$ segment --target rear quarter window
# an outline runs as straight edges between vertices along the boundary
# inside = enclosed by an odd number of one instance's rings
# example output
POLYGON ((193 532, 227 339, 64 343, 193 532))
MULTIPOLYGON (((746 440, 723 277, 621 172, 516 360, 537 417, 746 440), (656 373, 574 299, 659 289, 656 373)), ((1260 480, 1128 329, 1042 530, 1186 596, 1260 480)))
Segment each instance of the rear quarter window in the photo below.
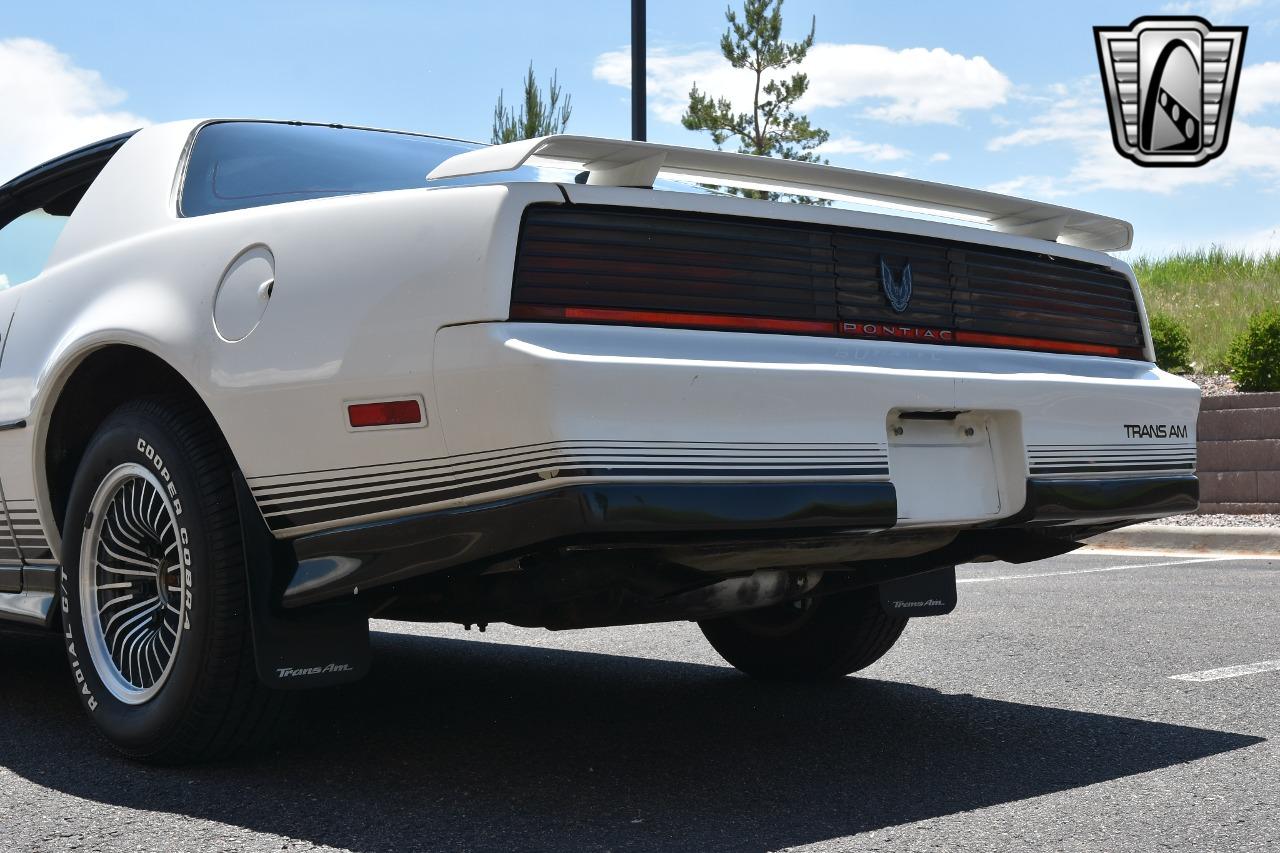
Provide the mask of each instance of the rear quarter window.
MULTIPOLYGON (((332 126, 243 121, 224 121, 207 124, 198 131, 189 156, 180 196, 180 213, 188 217, 309 199, 402 189, 533 181, 574 182, 577 170, 528 166, 497 174, 485 174, 427 182, 426 176, 436 166, 455 155, 484 147, 480 144, 397 132, 332 126)), ((660 181, 654 188, 699 193, 707 190, 688 184, 660 181)))
POLYGON ((181 212, 186 217, 301 200, 427 186, 426 176, 432 168, 452 156, 477 147, 473 144, 400 133, 326 126, 252 122, 221 122, 207 125, 199 131, 190 154, 181 195, 181 212))

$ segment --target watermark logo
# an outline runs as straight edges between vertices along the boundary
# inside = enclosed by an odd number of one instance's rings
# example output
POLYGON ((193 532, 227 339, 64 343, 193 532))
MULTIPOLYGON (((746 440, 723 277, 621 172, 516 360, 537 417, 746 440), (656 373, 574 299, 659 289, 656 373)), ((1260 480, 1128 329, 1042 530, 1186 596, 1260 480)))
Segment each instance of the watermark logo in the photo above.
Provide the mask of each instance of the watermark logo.
POLYGON ((1127 27, 1094 27, 1096 43, 1116 151, 1139 165, 1150 167, 1196 167, 1225 152, 1248 27, 1216 27, 1200 17, 1140 17, 1127 27))
POLYGON ((887 262, 882 256, 880 260, 881 275, 883 291, 893 310, 897 313, 903 313, 909 305, 912 296, 913 286, 911 269, 909 262, 904 265, 900 277, 895 278, 887 262))

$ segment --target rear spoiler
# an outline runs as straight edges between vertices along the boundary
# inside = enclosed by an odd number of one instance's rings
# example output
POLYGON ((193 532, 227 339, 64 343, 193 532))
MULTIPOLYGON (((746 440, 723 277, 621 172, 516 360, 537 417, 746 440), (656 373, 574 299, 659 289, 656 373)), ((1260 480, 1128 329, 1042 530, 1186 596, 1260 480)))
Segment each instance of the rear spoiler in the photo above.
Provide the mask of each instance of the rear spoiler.
POLYGON ((798 161, 652 143, 569 135, 553 135, 478 149, 453 156, 428 173, 428 180, 511 171, 527 163, 584 168, 588 173, 588 185, 650 187, 659 175, 711 184, 807 195, 892 207, 988 224, 999 231, 1103 251, 1127 250, 1132 244, 1132 226, 1125 221, 1068 208, 985 191, 798 161))

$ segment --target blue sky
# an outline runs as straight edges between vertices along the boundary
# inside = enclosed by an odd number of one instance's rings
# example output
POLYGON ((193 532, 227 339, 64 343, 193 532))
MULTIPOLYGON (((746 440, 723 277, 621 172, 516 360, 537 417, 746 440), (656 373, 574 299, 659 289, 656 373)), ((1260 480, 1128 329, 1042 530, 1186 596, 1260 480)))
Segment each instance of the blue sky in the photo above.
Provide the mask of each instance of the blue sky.
MULTIPOLYGON (((1218 243, 1258 250, 1280 242, 1280 0, 1126 3, 788 2, 784 11, 788 31, 800 37, 816 16, 818 44, 805 67, 813 80, 809 117, 832 133, 831 163, 1004 191, 1116 215, 1135 222, 1137 251, 1160 253, 1178 247, 1218 243), (1122 161, 1109 142, 1091 26, 1127 24, 1140 14, 1201 13, 1215 23, 1251 26, 1230 148, 1220 159, 1200 169, 1145 170, 1122 161)), ((497 90, 516 91, 530 59, 542 77, 554 69, 573 98, 572 132, 626 137, 629 133, 629 94, 625 85, 629 27, 628 0, 592 2, 299 2, 190 4, 126 2, 110 3, 8 4, 0 23, 0 180, 67 148, 141 122, 201 116, 259 116, 368 124, 486 140, 497 90)), ((731 95, 743 85, 716 55, 726 7, 719 0, 649 0, 651 140, 709 147, 708 137, 684 130, 676 119, 690 80, 731 95)))

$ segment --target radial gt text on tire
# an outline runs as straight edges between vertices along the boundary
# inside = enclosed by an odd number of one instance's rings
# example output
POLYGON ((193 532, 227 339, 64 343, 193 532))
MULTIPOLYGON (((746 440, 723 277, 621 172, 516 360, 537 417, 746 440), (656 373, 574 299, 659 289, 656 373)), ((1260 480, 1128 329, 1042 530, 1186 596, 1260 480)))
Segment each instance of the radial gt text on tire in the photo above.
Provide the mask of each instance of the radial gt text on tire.
POLYGON ((212 758, 260 740, 272 730, 286 698, 260 685, 254 672, 243 553, 231 475, 233 463, 221 435, 201 408, 178 397, 127 402, 106 419, 90 442, 79 465, 69 498, 60 593, 65 644, 80 700, 109 742, 130 757, 162 763, 212 758))

